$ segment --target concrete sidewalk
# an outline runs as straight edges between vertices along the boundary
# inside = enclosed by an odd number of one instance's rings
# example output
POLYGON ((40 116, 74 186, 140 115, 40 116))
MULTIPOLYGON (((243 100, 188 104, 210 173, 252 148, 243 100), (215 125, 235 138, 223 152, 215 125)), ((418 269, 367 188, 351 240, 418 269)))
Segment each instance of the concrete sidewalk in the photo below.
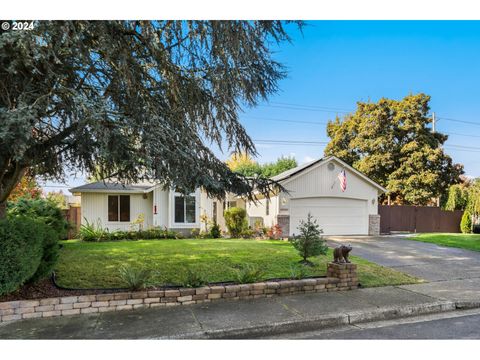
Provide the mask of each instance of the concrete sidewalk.
POLYGON ((218 302, 194 305, 86 315, 27 320, 0 325, 0 339, 145 339, 188 338, 192 339, 211 338, 253 338, 277 334, 314 330, 343 325, 447 311, 453 311, 459 308, 473 308, 480 307, 480 278, 454 281, 443 281, 425 284, 353 290, 344 292, 302 294, 263 299, 229 302, 218 302))

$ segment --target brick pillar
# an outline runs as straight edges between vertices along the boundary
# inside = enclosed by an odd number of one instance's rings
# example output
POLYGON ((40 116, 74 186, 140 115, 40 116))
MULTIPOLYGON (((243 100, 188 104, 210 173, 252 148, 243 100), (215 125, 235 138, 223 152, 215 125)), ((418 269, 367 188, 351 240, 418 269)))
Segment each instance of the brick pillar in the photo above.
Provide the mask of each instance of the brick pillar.
POLYGON ((379 235, 380 235, 380 215, 376 214, 370 214, 369 217, 369 222, 368 235, 374 236, 379 235))
POLYGON ((327 277, 336 278, 340 280, 337 284, 337 289, 342 290, 357 289, 359 284, 358 280, 357 271, 357 265, 350 263, 341 263, 339 264, 331 262, 327 264, 327 277))
POLYGON ((289 237, 289 222, 290 218, 289 215, 277 215, 277 224, 281 227, 282 231, 282 237, 289 237))

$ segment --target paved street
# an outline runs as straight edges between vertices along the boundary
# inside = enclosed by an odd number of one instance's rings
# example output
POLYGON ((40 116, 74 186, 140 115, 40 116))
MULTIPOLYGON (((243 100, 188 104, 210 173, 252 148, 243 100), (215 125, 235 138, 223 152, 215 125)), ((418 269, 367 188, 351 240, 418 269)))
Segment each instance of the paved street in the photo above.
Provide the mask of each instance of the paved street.
POLYGON ((420 339, 480 339, 480 311, 478 309, 471 311, 466 311, 459 313, 438 314, 400 320, 400 319, 381 322, 368 323, 352 326, 345 326, 332 329, 290 334, 285 334, 277 336, 265 337, 265 339, 373 339, 389 339, 393 340, 420 339))

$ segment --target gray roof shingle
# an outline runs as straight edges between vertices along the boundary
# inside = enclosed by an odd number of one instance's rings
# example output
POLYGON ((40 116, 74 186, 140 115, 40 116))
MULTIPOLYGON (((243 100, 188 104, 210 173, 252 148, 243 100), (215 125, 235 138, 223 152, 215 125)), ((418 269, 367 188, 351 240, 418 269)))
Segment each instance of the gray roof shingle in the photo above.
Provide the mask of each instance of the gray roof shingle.
POLYGON ((155 185, 153 184, 125 184, 99 181, 97 182, 90 183, 83 185, 70 189, 70 192, 74 193, 89 192, 99 192, 103 190, 108 191, 116 191, 123 192, 121 191, 130 192, 139 192, 141 193, 155 185))

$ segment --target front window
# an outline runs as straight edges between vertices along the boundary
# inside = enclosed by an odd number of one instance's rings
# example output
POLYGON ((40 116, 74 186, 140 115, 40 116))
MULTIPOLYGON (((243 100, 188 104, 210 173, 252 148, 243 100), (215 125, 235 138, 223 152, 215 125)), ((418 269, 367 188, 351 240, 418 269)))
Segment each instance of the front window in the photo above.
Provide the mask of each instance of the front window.
POLYGON ((174 199, 174 223, 195 223, 196 217, 196 200, 195 196, 191 195, 184 196, 182 195, 176 195, 174 199))
POLYGON ((228 208, 237 207, 237 202, 235 201, 228 201, 228 208))
POLYGON ((108 222, 130 222, 130 195, 108 195, 108 222))

